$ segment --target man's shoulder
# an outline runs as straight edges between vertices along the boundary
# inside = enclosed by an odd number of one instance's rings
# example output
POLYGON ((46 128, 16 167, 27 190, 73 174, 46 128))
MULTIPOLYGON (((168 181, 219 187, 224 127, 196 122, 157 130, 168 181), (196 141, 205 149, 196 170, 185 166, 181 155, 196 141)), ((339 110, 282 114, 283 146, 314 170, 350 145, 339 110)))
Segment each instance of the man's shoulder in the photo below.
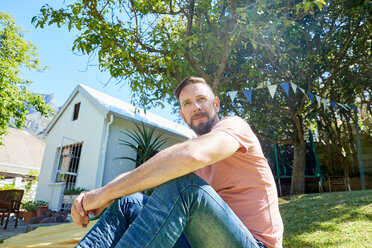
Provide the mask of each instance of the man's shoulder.
POLYGON ((231 129, 244 129, 249 128, 249 126, 247 122, 245 120, 238 116, 228 116, 226 117, 225 117, 221 120, 214 126, 212 130, 221 129, 226 129, 224 128, 231 129))
POLYGON ((233 116, 229 116, 225 117, 220 121, 222 124, 239 125, 248 125, 248 123, 242 118, 238 116, 234 115, 233 116))

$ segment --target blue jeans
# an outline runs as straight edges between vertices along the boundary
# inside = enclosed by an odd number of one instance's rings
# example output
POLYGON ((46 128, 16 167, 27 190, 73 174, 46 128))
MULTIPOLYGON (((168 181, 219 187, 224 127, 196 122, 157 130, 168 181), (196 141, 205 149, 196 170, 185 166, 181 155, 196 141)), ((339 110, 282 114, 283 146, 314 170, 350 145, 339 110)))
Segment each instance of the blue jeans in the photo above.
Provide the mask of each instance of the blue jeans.
POLYGON ((156 188, 150 198, 138 193, 118 199, 108 208, 96 224, 76 247, 126 247, 135 248, 152 247, 156 248, 165 247, 200 247, 204 248, 249 247, 264 247, 262 243, 258 242, 235 214, 214 190, 201 178, 192 173, 168 182, 156 188))

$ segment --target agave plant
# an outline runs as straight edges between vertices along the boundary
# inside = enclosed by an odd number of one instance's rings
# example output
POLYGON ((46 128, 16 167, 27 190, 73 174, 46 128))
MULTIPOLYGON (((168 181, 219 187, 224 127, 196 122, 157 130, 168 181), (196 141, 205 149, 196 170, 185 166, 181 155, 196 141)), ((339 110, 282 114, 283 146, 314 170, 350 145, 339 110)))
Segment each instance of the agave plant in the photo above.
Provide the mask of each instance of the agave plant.
POLYGON ((119 157, 116 159, 126 159, 132 161, 136 163, 136 168, 145 162, 157 153, 157 150, 167 141, 165 138, 161 138, 165 131, 162 132, 155 136, 154 133, 156 126, 152 126, 151 128, 146 128, 142 121, 140 125, 134 122, 133 122, 136 127, 136 130, 132 131, 125 132, 121 131, 124 135, 130 138, 132 142, 123 139, 119 139, 119 144, 126 146, 132 149, 138 154, 136 159, 129 157, 123 156, 125 157, 119 157))

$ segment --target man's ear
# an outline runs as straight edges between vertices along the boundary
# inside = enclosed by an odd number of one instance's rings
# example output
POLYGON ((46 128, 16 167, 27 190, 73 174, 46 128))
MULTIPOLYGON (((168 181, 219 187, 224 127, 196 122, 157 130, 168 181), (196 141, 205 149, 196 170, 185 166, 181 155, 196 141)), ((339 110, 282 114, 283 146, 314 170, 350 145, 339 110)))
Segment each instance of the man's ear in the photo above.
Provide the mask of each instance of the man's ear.
POLYGON ((219 112, 220 106, 220 101, 218 97, 216 96, 214 99, 214 106, 216 110, 217 114, 219 112))
POLYGON ((182 119, 185 123, 187 123, 181 109, 179 109, 179 113, 182 119))

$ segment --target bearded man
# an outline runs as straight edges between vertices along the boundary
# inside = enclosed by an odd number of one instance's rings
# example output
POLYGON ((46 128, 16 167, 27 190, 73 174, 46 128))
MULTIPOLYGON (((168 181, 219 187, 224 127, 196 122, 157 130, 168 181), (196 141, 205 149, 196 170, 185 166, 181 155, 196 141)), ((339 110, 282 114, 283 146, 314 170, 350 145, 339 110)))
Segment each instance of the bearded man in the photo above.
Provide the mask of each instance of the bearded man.
POLYGON ((179 112, 184 122, 195 131, 197 137, 164 149, 135 170, 122 174, 105 186, 88 192, 84 192, 75 200, 71 213, 74 223, 85 228, 89 222, 88 214, 97 215, 108 207, 97 223, 81 241, 77 247, 155 247, 200 247, 204 248, 257 247, 282 247, 283 225, 279 211, 277 193, 275 182, 258 140, 247 123, 239 117, 235 116, 219 119, 220 102, 204 79, 196 77, 188 77, 180 82, 174 93, 180 104, 179 112), (156 187, 150 199, 138 192, 156 187))

